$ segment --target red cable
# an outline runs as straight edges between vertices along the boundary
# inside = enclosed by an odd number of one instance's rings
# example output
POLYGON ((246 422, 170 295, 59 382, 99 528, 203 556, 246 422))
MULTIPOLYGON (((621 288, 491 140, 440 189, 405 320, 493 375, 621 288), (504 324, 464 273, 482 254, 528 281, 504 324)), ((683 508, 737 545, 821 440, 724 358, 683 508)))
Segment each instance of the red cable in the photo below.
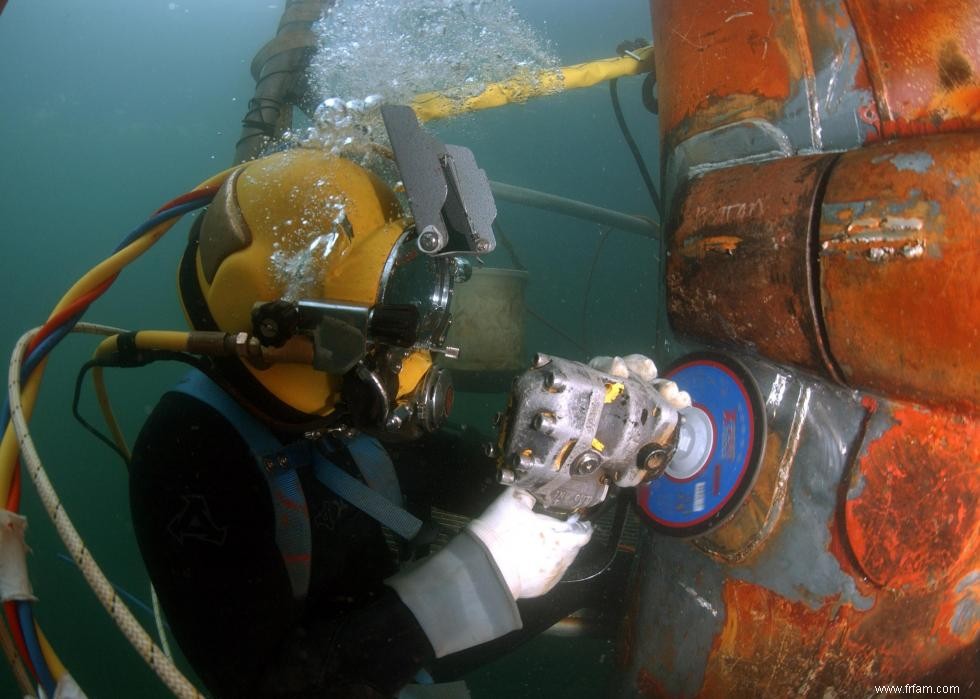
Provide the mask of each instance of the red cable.
POLYGON ((165 210, 179 205, 191 200, 201 198, 205 196, 213 196, 221 186, 221 183, 191 191, 168 202, 155 211, 154 215, 158 214, 165 210))
POLYGON ((15 602, 11 601, 6 601, 3 605, 8 627, 10 630, 22 660, 36 682, 38 681, 37 674, 30 659, 30 656, 27 650, 20 624, 17 616, 15 602))
MULTIPOLYGON (((87 293, 81 296, 46 322, 28 345, 26 354, 30 354, 37 345, 68 320, 82 311, 107 290, 115 280, 118 275, 113 275, 87 293)), ((15 463, 6 505, 6 510, 18 513, 22 489, 21 484, 21 464, 19 458, 15 463)))
POLYGON ((118 276, 118 273, 108 278, 85 294, 79 297, 69 305, 50 318, 42 327, 28 345, 26 354, 28 354, 54 331, 68 320, 84 310, 108 289, 118 276))
POLYGON ((6 509, 11 512, 19 512, 19 508, 21 496, 21 468, 20 459, 18 458, 15 463, 14 470, 11 481, 10 489, 6 505, 6 509))

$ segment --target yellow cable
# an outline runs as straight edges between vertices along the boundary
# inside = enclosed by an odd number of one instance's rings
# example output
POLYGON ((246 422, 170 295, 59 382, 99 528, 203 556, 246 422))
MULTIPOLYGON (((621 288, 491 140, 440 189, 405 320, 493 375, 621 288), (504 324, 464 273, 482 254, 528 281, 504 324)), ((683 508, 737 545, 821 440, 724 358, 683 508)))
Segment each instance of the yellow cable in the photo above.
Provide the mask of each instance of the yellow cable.
POLYGON ((121 428, 113 412, 104 379, 103 367, 94 367, 92 373, 93 383, 100 408, 114 442, 124 456, 128 464, 131 458, 131 453, 121 428))
POLYGON ((67 671, 43 633, 39 625, 35 621, 35 629, 41 650, 49 670, 56 683, 60 681, 67 671))
MULTIPOLYGON (((74 284, 56 305, 49 318, 108 278, 117 273, 146 251, 181 218, 177 217, 160 224, 126 247, 95 266, 74 284)), ((0 493, 5 499, 9 493, 18 449, 13 429, 7 424, 0 447, 0 493)), ((46 363, 46 359, 33 371, 21 393, 25 419, 29 421, 36 401, 46 363)), ((193 189, 199 189, 223 182, 235 168, 233 167, 211 176, 193 189)))
POLYGON ((422 122, 515 103, 521 103, 535 97, 545 96, 572 89, 586 88, 611 79, 650 72, 653 67, 653 46, 648 46, 635 51, 630 55, 599 60, 551 70, 514 76, 501 82, 489 84, 481 94, 461 100, 441 93, 433 92, 416 96, 411 105, 422 122))
POLYGON ((185 331, 139 331, 136 335, 136 346, 141 349, 154 350, 160 350, 176 352, 186 352, 188 348, 189 333, 185 331))
MULTIPOLYGON (((128 462, 131 457, 127 442, 113 411, 104 378, 103 367, 97 366, 93 368, 92 377, 99 405, 114 442, 128 462)), ((135 334, 135 343, 138 348, 145 349, 177 351, 186 351, 189 333, 182 331, 140 331, 135 334)), ((96 349, 93 357, 100 359, 116 351, 118 344, 118 334, 104 339, 96 349)))

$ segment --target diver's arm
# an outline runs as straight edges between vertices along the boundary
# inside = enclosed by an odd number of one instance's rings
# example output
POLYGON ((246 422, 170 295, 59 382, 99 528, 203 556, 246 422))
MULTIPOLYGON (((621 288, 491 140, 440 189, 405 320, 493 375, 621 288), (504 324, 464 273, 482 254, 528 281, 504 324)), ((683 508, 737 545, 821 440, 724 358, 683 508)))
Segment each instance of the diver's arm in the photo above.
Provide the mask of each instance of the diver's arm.
POLYGON ((373 697, 391 697, 411 681, 421 668, 435 657, 425 634, 412 614, 392 590, 386 590, 373 603, 339 618, 308 619, 304 624, 293 629, 284 643, 280 646, 278 655, 266 668, 255 696, 265 699, 287 699, 314 696, 373 697))
POLYGON ((592 525, 582 522, 564 521, 533 512, 534 501, 526 492, 508 487, 480 517, 476 518, 444 548, 415 568, 399 573, 387 581, 414 615, 428 638, 438 658, 490 641, 522 627, 516 599, 540 597, 554 587, 592 534, 592 525))

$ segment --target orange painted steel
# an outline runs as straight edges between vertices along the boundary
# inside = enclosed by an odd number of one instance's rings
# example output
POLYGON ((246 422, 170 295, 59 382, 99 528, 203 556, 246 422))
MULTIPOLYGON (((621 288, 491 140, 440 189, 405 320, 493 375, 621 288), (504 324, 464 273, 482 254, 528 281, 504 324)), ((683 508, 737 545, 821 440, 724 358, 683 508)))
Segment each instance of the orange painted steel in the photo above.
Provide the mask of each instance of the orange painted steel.
POLYGON ((661 135, 668 146, 677 145, 694 136, 731 125, 763 122, 784 133, 794 151, 852 147, 876 136, 877 110, 866 65, 844 2, 810 2, 806 0, 713 0, 698 2, 675 0, 651 2, 656 51, 655 60, 659 85, 661 135))
POLYGON ((980 152, 980 131, 909 139, 844 153, 833 170, 823 199, 820 226, 819 272, 823 313, 830 350, 847 383, 890 396, 970 410, 980 407, 980 152))
POLYGON ((752 371, 766 400, 768 432, 760 476, 743 506, 718 528, 691 542, 651 533, 642 541, 619 652, 621 695, 671 698, 874 696, 876 684, 958 685, 960 696, 980 696, 980 293, 980 4, 973 0, 910 2, 876 0, 651 0, 668 220, 665 231, 668 316, 677 334, 735 352, 752 371))
POLYGON ((944 131, 980 128, 980 4, 973 0, 931 0, 927 2, 882 2, 878 0, 848 0, 847 6, 863 50, 874 91, 882 136, 891 137, 944 131))
POLYGON ((980 128, 980 4, 972 0, 942 0, 904 3, 875 0, 812 2, 805 0, 704 0, 699 2, 655 0, 651 4, 655 39, 662 136, 669 145, 729 124, 759 120, 778 126, 790 136, 795 148, 853 147, 878 138, 980 128), (843 132, 851 120, 860 122, 855 133, 843 132))
POLYGON ((816 373, 852 387, 870 390, 889 397, 973 411, 980 405, 980 158, 980 131, 937 135, 874 145, 840 155, 802 156, 715 170, 691 181, 681 193, 671 229, 667 269, 668 313, 675 330, 719 345, 751 349, 771 359, 816 373))

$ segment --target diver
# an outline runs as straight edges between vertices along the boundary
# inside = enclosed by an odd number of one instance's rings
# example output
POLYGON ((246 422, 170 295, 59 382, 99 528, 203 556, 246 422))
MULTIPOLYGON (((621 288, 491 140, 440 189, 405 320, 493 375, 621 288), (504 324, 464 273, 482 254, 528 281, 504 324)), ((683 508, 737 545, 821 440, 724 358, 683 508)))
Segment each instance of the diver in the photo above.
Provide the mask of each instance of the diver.
MULTIPOLYGON (((431 359, 445 342, 452 285, 466 267, 451 256, 423 255, 391 189, 376 175, 350 161, 320 150, 299 148, 282 152, 239 166, 222 186, 209 209, 195 223, 178 272, 181 303, 194 329, 256 335, 295 360, 265 366, 236 357, 211 359, 163 396, 145 422, 133 451, 129 474, 132 518, 139 546, 174 637, 209 691, 220 697, 392 696, 431 661, 500 637, 522 627, 516 600, 543 595, 553 588, 592 534, 591 524, 534 513, 532 496, 510 487, 435 554, 398 565, 399 551, 425 550, 427 527, 404 506, 391 458, 375 437, 402 443, 436 430, 447 418, 454 395, 446 372, 431 359), (395 544, 384 530, 402 535, 395 544)), ((467 455, 460 453, 456 470, 465 473, 467 455)))

